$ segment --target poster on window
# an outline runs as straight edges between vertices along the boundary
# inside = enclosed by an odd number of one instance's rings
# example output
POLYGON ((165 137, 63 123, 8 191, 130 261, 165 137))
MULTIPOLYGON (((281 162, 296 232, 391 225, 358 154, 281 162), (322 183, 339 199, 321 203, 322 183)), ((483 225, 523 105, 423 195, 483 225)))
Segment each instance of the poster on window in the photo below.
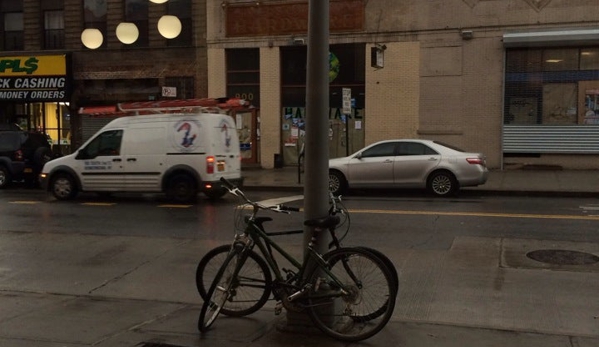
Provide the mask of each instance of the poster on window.
POLYGON ((599 89, 594 89, 590 90, 585 90, 585 112, 584 117, 583 124, 590 125, 599 125, 599 89))

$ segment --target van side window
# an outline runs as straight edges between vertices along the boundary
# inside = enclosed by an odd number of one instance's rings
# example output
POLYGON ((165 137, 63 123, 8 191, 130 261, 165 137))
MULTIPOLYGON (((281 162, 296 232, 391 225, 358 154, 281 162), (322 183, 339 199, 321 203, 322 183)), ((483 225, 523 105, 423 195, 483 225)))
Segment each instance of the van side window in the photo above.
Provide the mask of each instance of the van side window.
POLYGON ((123 132, 122 130, 113 130, 107 131, 99 135, 86 146, 85 150, 87 158, 94 158, 98 156, 112 156, 119 155, 120 153, 121 144, 123 132))

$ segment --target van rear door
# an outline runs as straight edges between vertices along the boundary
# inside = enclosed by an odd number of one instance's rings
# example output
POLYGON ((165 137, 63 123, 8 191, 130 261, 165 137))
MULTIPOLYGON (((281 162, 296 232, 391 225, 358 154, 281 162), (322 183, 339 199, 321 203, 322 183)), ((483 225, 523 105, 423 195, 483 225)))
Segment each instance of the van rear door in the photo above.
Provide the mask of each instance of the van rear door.
POLYGON ((214 155, 214 169, 213 173, 216 179, 223 177, 233 179, 241 178, 241 161, 240 156, 239 141, 235 125, 231 117, 221 114, 218 118, 218 122, 214 123, 216 126, 212 133, 213 139, 211 146, 212 152, 207 155, 214 155))

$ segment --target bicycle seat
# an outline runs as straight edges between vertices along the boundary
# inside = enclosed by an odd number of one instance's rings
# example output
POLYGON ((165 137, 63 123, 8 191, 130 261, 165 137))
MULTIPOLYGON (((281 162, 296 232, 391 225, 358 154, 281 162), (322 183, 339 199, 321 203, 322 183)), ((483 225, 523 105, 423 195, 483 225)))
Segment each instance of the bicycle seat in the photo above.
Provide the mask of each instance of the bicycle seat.
POLYGON ((306 226, 319 228, 324 229, 332 228, 336 226, 340 221, 340 217, 337 215, 332 215, 334 216, 329 216, 321 218, 306 220, 304 221, 304 225, 306 226))

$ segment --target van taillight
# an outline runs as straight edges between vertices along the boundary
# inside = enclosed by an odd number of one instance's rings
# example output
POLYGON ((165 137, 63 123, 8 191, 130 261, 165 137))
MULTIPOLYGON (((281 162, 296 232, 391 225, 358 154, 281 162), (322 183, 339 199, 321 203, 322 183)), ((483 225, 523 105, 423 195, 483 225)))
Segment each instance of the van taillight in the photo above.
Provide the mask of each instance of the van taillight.
POLYGON ((23 152, 21 150, 17 150, 15 153, 15 161, 22 161, 23 159, 23 152))
POLYGON ((215 159, 214 156, 207 156, 206 159, 206 172, 209 174, 213 174, 214 172, 215 159))

